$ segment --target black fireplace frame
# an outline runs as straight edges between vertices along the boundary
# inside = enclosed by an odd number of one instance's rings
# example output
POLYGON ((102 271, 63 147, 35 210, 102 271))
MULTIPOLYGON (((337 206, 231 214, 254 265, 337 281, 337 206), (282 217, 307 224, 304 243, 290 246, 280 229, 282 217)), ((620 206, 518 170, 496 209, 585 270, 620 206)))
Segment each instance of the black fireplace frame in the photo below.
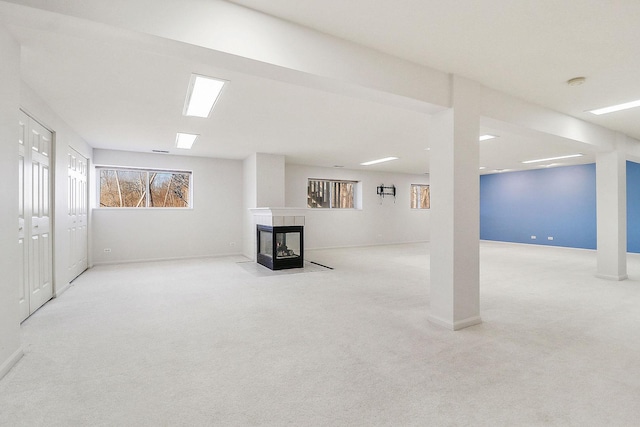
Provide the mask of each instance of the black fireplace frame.
POLYGON ((303 268, 304 264, 304 226, 277 226, 257 225, 256 234, 256 244, 257 262, 272 270, 276 270, 296 268, 303 268), (299 233, 300 237, 300 256, 293 258, 276 258, 277 249, 276 246, 277 244, 276 233, 299 233), (263 231, 272 233, 272 256, 265 255, 260 253, 260 246, 261 240, 260 232, 263 231))

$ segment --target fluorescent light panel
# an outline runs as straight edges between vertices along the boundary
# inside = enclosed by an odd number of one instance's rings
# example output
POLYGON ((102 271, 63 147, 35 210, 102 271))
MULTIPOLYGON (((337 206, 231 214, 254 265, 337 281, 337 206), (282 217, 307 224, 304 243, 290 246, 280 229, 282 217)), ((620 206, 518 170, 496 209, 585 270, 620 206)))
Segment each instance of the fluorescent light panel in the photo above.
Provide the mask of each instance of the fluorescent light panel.
POLYGON ((399 159, 396 157, 387 157, 381 159, 360 163, 360 165, 367 166, 380 163, 399 159))
POLYGON ((225 81, 220 80, 195 74, 192 74, 183 113, 186 116, 192 116, 206 118, 210 115, 224 85, 225 81))
POLYGON ((596 115, 600 115, 615 112, 632 108, 639 107, 640 105, 640 100, 637 100, 625 103, 611 106, 593 110, 587 111, 596 115))
POLYGON ((523 161, 520 163, 527 164, 541 162, 556 160, 572 158, 579 157, 583 156, 583 154, 571 154, 573 155, 568 155, 549 158, 538 159, 532 160, 523 161))
POLYGON ((496 136, 495 135, 485 134, 486 135, 482 135, 479 137, 479 141, 483 141, 496 138, 496 136))
POLYGON ((191 149, 195 141, 199 135, 193 134, 181 133, 177 133, 176 142, 176 147, 182 149, 191 149))

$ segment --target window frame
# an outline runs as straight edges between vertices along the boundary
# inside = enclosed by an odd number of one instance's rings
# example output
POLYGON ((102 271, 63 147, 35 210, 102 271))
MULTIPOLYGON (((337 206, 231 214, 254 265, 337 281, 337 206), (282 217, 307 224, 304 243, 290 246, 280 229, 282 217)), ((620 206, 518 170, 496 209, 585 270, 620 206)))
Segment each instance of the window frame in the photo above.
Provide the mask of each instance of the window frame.
POLYGON ((430 184, 410 184, 410 209, 415 210, 430 210, 430 184), (428 207, 422 207, 422 188, 427 186, 429 195, 428 207), (413 200, 414 188, 420 188, 416 193, 418 197, 416 201, 416 207, 413 206, 413 200))
POLYGON ((194 205, 193 200, 193 170, 165 169, 161 168, 139 167, 113 166, 102 165, 95 165, 96 179, 96 204, 98 209, 135 210, 169 210, 173 209, 184 210, 192 210, 194 205), (135 206, 101 206, 101 170, 128 172, 143 172, 146 174, 145 185, 145 205, 137 207, 135 206), (149 179, 150 173, 155 173, 164 174, 170 173, 175 174, 185 174, 189 176, 188 206, 178 207, 180 206, 149 206, 149 193, 151 184, 149 179))
POLYGON ((355 210, 359 209, 359 205, 360 181, 340 179, 309 178, 307 180, 307 198, 310 194, 309 190, 311 181, 319 181, 329 183, 330 192, 328 198, 329 206, 325 207, 321 206, 309 206, 309 202, 307 200, 307 209, 322 210, 355 210), (333 206, 333 189, 335 183, 339 184, 342 183, 351 184, 353 189, 352 202, 353 207, 339 207, 333 206))

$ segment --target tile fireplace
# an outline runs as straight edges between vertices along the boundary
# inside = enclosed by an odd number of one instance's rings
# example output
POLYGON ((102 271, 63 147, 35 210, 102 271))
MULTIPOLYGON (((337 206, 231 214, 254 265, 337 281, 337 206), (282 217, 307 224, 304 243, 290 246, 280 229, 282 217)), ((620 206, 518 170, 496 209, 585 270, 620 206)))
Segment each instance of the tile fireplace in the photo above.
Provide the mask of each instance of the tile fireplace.
POLYGON ((303 251, 304 253, 304 240, 303 226, 277 226, 257 225, 257 262, 273 270, 287 269, 292 268, 302 268, 304 260, 303 251))
POLYGON ((297 268, 304 268, 304 241, 305 209, 299 208, 252 208, 251 211, 253 215, 256 232, 256 240, 253 246, 256 250, 254 259, 260 264, 274 270, 297 268))

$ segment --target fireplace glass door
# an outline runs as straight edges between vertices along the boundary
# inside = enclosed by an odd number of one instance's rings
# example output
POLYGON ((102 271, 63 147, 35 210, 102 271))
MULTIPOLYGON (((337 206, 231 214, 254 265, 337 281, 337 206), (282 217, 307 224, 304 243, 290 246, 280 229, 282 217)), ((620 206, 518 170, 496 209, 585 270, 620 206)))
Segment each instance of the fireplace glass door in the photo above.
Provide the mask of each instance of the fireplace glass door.
POLYGON ((257 225, 257 262, 273 270, 289 268, 299 268, 303 267, 303 226, 279 226, 274 227, 261 225, 257 225))
POLYGON ((276 232, 276 258, 281 259, 291 259, 296 258, 301 256, 300 249, 300 232, 276 232))

